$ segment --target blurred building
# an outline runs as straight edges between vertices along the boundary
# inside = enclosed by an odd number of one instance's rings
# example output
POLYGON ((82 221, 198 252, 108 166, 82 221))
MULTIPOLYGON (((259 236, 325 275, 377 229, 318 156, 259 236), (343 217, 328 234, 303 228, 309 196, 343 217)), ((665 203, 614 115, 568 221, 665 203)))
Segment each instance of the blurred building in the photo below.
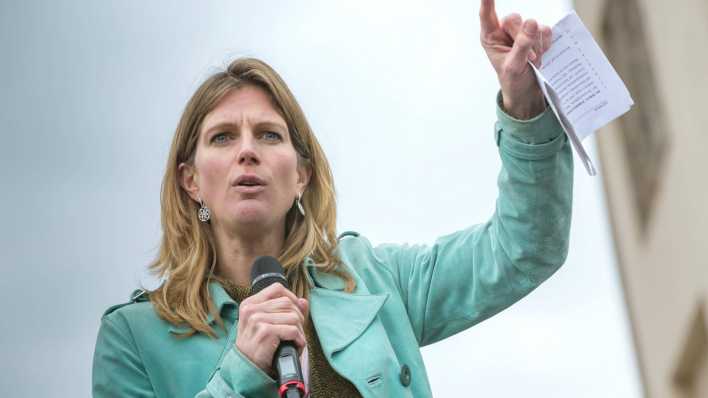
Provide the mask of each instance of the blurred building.
POLYGON ((599 153, 620 270, 633 330, 634 341, 646 397, 708 398, 708 99, 708 0, 665 1, 659 0, 575 0, 575 8, 627 85, 636 104, 631 111, 598 133, 599 153))

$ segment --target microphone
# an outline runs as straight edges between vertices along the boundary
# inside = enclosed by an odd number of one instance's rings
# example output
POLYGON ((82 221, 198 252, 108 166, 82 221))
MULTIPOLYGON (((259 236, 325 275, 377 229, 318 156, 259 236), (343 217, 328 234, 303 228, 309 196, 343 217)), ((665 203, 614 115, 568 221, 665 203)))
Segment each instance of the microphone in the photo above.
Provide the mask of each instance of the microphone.
MULTIPOLYGON (((279 387, 279 398, 302 398, 307 397, 297 350, 296 345, 293 341, 281 341, 275 352, 273 360, 273 368, 277 370, 279 387)), ((251 274, 252 281, 250 294, 254 295, 274 283, 280 283, 289 290, 289 285, 285 277, 283 268, 276 258, 269 256, 261 256, 256 258, 253 264, 251 274)))

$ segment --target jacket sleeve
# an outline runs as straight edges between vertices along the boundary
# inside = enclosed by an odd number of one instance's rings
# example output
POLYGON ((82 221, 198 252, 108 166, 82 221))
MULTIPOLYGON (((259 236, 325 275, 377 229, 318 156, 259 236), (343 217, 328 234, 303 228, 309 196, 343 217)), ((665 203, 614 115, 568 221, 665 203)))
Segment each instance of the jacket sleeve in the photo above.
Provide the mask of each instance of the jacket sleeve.
POLYGON ((525 121, 515 120, 502 111, 500 96, 497 101, 498 121, 495 126, 495 138, 502 161, 502 167, 498 177, 498 197, 494 214, 489 221, 439 238, 431 245, 405 245, 385 244, 374 247, 374 254, 379 265, 387 268, 403 301, 415 334, 421 346, 433 343, 470 327, 503 310, 526 295, 548 278, 563 264, 567 256, 571 215, 573 164, 568 140, 550 109, 532 119, 525 121))
POLYGON ((278 392, 275 380, 270 377, 243 355, 233 346, 226 354, 222 363, 212 376, 205 389, 197 394, 195 398, 237 398, 260 397, 274 397, 278 396, 278 392))
MULTIPOLYGON (((145 398, 158 396, 154 390, 127 322, 120 314, 112 313, 102 318, 94 354, 92 381, 93 398, 139 397, 145 398)), ((236 348, 232 347, 227 352, 218 368, 213 374, 203 390, 196 394, 197 398, 244 398, 268 396, 277 396, 276 382, 241 354, 236 348)))

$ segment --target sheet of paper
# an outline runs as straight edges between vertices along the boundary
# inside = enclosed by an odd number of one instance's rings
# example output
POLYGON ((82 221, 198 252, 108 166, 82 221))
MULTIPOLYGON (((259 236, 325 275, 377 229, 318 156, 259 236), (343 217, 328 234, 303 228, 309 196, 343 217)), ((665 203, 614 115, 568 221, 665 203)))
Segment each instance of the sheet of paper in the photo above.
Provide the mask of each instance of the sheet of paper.
POLYGON ((596 170, 591 159, 586 152, 582 144, 581 140, 576 133, 572 125, 562 112, 559 112, 558 105, 561 101, 553 89, 548 83, 544 81, 537 68, 532 63, 531 65, 539 80, 539 84, 551 108, 569 139, 572 146, 580 158, 589 175, 594 176, 596 175, 596 170))
POLYGON ((628 111, 634 103, 626 87, 608 60, 576 13, 572 11, 557 23, 553 28, 552 45, 542 58, 541 68, 533 68, 540 86, 553 110, 590 175, 596 175, 594 165, 582 146, 582 140, 592 134, 597 130, 628 111))

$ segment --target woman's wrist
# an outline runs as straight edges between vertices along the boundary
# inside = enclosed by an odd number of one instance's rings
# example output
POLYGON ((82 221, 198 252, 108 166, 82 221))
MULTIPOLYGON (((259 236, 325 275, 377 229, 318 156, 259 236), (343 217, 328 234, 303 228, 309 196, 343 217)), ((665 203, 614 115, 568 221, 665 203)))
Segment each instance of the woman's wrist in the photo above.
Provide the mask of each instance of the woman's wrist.
POLYGON ((502 94, 502 108, 508 115, 518 120, 527 120, 531 119, 545 111, 546 107, 545 98, 539 89, 538 95, 533 95, 531 99, 526 99, 518 102, 508 98, 502 94))

